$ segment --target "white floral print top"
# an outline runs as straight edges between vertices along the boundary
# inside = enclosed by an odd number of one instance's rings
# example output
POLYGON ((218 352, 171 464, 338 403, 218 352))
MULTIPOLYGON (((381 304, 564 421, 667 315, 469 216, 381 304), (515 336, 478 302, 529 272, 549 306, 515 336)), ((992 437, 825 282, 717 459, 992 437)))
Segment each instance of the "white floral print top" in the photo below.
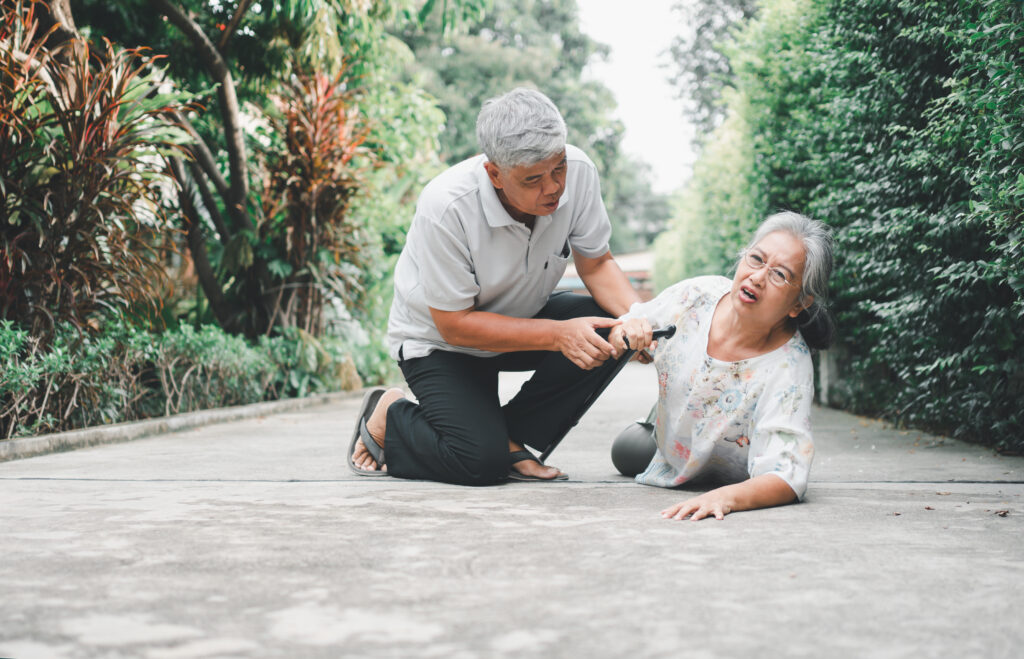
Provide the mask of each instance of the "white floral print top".
POLYGON ((722 362, 707 355, 707 341, 713 313, 719 301, 731 289, 731 281, 725 277, 707 276, 680 281, 649 302, 634 304, 623 318, 646 317, 655 329, 674 323, 678 328, 674 337, 660 341, 653 355, 659 382, 656 434, 658 450, 646 470, 635 477, 638 483, 666 487, 677 486, 700 477, 731 483, 771 472, 786 481, 801 500, 805 495, 814 449, 809 418, 813 396, 813 365, 807 345, 798 332, 783 346, 766 354, 735 362, 722 362))

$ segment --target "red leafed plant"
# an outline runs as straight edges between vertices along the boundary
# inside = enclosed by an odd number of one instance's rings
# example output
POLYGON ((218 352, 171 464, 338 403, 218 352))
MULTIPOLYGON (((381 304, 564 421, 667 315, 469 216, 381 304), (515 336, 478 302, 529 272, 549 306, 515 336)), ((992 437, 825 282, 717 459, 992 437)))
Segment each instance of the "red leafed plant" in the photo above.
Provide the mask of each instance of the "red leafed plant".
POLYGON ((139 49, 118 51, 108 41, 100 53, 78 38, 64 43, 58 52, 48 52, 38 31, 34 2, 6 4, 0 27, 0 307, 0 319, 11 319, 38 336, 49 336, 57 324, 68 321, 81 329, 93 325, 104 313, 157 308, 166 280, 160 256, 170 228, 162 209, 166 179, 164 157, 188 140, 186 133, 161 118, 169 111, 184 108, 182 94, 165 92, 153 58, 139 49))
POLYGON ((263 217, 259 232, 264 251, 270 254, 269 269, 275 279, 268 290, 274 293, 272 324, 299 328, 319 337, 322 332, 324 302, 332 298, 340 300, 347 308, 358 307, 365 288, 360 276, 366 269, 364 228, 351 221, 348 215, 350 201, 360 188, 359 170, 353 162, 357 155, 371 156, 362 145, 369 133, 352 91, 345 85, 345 71, 333 79, 321 74, 295 76, 285 87, 285 94, 273 97, 278 114, 270 119, 278 141, 266 151, 268 175, 264 183, 263 217))

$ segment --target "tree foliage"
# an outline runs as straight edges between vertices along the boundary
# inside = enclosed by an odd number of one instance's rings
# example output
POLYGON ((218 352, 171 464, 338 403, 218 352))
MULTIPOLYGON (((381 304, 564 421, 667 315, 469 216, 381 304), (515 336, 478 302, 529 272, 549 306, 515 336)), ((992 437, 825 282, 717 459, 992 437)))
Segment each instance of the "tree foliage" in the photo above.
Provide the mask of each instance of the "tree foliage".
POLYGON ((221 338, 196 339, 210 322, 274 354, 275 368, 250 364, 223 377, 252 395, 243 379, 267 392, 301 395, 332 379, 328 345, 345 345, 368 380, 383 378, 394 365, 384 358, 383 329, 390 297, 390 275, 420 187, 442 167, 438 130, 446 125, 438 100, 454 119, 444 140, 446 154, 464 148, 481 101, 516 84, 533 83, 553 96, 569 119, 571 140, 587 150, 602 170, 610 214, 620 222, 616 237, 622 247, 628 221, 637 232, 655 232, 664 204, 650 192, 643 166, 620 153, 622 127, 609 116, 614 104, 608 89, 580 78, 585 63, 604 49, 579 31, 574 0, 520 0, 508 5, 479 0, 368 2, 357 0, 210 1, 206 0, 52 0, 5 0, 0 77, 0 159, 3 163, 0 286, 7 354, 17 368, 3 376, 23 384, 0 391, 0 420, 6 434, 48 430, 185 409, 236 400, 195 386, 222 377, 202 364, 240 346, 221 338), (162 345, 163 339, 208 344, 216 355, 188 348, 167 358, 141 350, 146 341, 162 345), (433 56, 440 79, 427 84, 427 70, 412 65, 433 56), (158 405, 149 397, 158 379, 165 391, 158 405), (90 330, 71 340, 66 321, 90 330), (94 351, 94 343, 124 330, 123 336, 94 351), (139 348, 129 364, 110 355, 139 348), (105 360, 129 379, 120 381, 104 368, 105 360), (51 329, 52 346, 40 340, 39 327, 51 329), (180 274, 172 289, 167 275, 175 267, 180 274), (37 17, 38 27, 26 28, 25 15, 37 17))
POLYGON ((584 79, 584 69, 592 59, 606 57, 609 49, 581 31, 576 0, 517 0, 494 3, 476 19, 465 23, 460 31, 445 33, 432 24, 420 25, 410 24, 399 34, 417 56, 408 74, 421 82, 438 100, 446 118, 441 138, 441 156, 449 165, 478 153, 475 131, 476 118, 483 101, 521 85, 532 86, 547 94, 561 111, 567 123, 569 142, 583 149, 594 161, 601 176, 603 196, 613 224, 612 250, 624 251, 645 247, 662 228, 668 214, 666 200, 651 191, 649 169, 641 160, 622 152, 624 126, 612 116, 616 103, 610 90, 600 82, 584 79))
POLYGON ((669 49, 672 65, 671 82, 676 86, 687 117, 696 127, 700 135, 709 136, 726 116, 726 103, 722 92, 734 83, 733 68, 727 50, 733 39, 733 31, 753 19, 758 5, 757 0, 686 0, 674 3, 673 8, 680 18, 681 28, 669 49))
POLYGON ((0 422, 6 435, 48 431, 280 395, 299 395, 352 380, 337 370, 353 362, 370 381, 388 377, 394 368, 382 345, 390 293, 389 275, 418 187, 439 169, 437 132, 444 119, 432 97, 398 74, 413 55, 385 26, 441 16, 444 27, 480 17, 481 1, 367 3, 360 0, 289 0, 273 3, 190 0, 126 0, 122 2, 5 0, 0 28, 0 196, 0 300, 5 371, 0 376, 0 422), (251 363, 217 374, 226 351, 249 359, 255 350, 270 354, 272 365, 251 363), (167 360, 147 349, 177 341, 189 355, 168 346, 167 360), (167 275, 175 268, 179 275, 172 289, 167 275), (215 321, 223 330, 198 330, 215 321), (243 344, 229 336, 248 334, 243 344))
POLYGON ((414 2, 370 3, 347 0, 293 0, 271 3, 211 3, 200 0, 128 0, 117 4, 87 0, 75 11, 78 23, 93 36, 108 35, 130 45, 142 44, 170 54, 168 72, 181 87, 200 95, 206 110, 181 116, 191 131, 190 158, 173 163, 181 185, 179 201, 193 271, 202 290, 201 305, 193 310, 197 323, 214 320, 224 328, 253 337, 296 325, 321 336, 331 321, 374 316, 377 300, 367 293, 386 275, 388 239, 395 232, 391 226, 368 226, 364 219, 382 216, 367 206, 409 202, 402 182, 419 180, 437 146, 433 136, 440 117, 424 93, 394 78, 405 49, 385 32, 385 25, 443 14, 446 23, 474 16, 481 4, 472 0, 451 1, 432 9, 414 2), (333 112, 339 131, 304 135, 259 128, 269 126, 281 108, 291 108, 293 120, 313 126, 333 112), (288 183, 268 168, 295 167, 288 183), (388 169, 391 175, 363 175, 374 169, 388 169))

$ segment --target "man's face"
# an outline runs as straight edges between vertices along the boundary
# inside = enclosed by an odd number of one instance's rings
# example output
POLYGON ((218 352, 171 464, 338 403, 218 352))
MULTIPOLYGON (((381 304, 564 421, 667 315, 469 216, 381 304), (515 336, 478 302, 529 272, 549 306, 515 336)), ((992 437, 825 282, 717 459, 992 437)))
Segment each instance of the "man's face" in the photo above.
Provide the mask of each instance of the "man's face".
POLYGON ((555 211, 565 188, 567 164, 566 153, 564 150, 533 165, 502 168, 488 161, 484 165, 491 182, 494 186, 503 205, 512 217, 519 221, 530 221, 533 217, 549 215, 555 211))

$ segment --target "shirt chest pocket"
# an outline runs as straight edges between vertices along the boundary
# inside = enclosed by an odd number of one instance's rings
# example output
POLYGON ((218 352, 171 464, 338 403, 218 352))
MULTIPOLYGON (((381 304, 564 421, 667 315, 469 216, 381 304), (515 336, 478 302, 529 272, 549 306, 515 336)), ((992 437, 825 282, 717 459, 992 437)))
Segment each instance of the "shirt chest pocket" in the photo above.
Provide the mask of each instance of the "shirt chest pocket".
POLYGON ((548 295, 552 292, 564 274, 568 264, 571 259, 571 250, 567 241, 558 253, 548 255, 543 267, 544 269, 542 275, 545 289, 548 295))

